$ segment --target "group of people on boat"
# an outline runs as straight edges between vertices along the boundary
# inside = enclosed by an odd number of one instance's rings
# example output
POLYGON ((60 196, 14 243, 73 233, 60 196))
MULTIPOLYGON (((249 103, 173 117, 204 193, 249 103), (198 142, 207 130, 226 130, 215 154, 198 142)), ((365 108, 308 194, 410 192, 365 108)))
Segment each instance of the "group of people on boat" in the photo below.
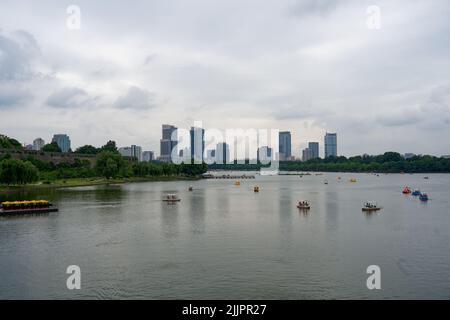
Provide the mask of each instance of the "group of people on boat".
POLYGON ((364 206, 365 208, 372 209, 377 208, 376 204, 370 202, 366 202, 364 206))
POLYGON ((309 209, 310 207, 310 205, 308 201, 299 201, 297 207, 303 209, 309 209))

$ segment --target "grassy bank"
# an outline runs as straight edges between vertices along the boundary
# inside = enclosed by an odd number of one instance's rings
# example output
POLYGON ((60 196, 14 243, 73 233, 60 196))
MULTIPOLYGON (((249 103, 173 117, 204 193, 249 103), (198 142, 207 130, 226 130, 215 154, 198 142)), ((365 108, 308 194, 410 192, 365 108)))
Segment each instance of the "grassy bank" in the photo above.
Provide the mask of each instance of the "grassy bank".
POLYGON ((187 180, 187 181, 200 179, 200 177, 190 176, 151 176, 149 177, 140 177, 122 178, 108 179, 100 177, 92 178, 79 178, 63 179, 51 181, 41 181, 37 183, 30 184, 24 185, 12 185, 8 186, 4 185, 0 185, 0 192, 16 191, 21 190, 33 189, 42 188, 64 188, 73 187, 90 186, 101 185, 118 184, 142 182, 173 181, 180 181, 187 180))

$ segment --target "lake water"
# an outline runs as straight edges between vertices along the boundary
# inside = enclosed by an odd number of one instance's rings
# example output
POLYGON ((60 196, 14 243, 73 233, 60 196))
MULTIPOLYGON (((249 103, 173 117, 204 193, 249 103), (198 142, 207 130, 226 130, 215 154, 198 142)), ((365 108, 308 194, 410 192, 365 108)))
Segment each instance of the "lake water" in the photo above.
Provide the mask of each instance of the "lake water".
POLYGON ((36 216, 0 218, 0 298, 51 299, 243 299, 380 299, 450 298, 450 175, 428 173, 429 181, 421 174, 410 175, 328 174, 321 176, 257 176, 255 180, 242 180, 240 187, 234 186, 234 180, 203 180, 191 182, 157 182, 47 190, 24 194, 0 195, 0 200, 13 199, 48 198, 61 209, 58 213, 36 216), (81 269, 81 290, 68 290, 66 286, 66 267, 77 264, 81 269), (366 284, 368 265, 378 265, 381 269, 381 290, 368 290, 366 284), (400 192, 405 185, 427 192, 431 199, 427 204, 400 192), (366 200, 376 201, 384 209, 371 215, 364 214, 360 209, 366 200), (174 206, 160 201, 166 193, 176 193, 183 200, 174 206), (299 200, 309 200, 313 208, 307 214, 295 208, 299 200), (252 187, 260 185, 260 193, 254 193, 252 187), (188 192, 188 185, 194 185, 194 192, 188 192), (358 183, 348 182, 354 176, 358 183))

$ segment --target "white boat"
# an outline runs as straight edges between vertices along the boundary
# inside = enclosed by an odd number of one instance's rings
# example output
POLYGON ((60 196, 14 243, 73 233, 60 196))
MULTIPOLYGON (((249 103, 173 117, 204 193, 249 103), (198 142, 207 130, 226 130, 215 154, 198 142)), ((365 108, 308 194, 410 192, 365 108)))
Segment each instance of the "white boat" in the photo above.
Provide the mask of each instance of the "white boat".
POLYGON ((381 207, 377 206, 376 202, 366 202, 363 207, 362 210, 362 211, 366 211, 369 212, 381 210, 381 207))

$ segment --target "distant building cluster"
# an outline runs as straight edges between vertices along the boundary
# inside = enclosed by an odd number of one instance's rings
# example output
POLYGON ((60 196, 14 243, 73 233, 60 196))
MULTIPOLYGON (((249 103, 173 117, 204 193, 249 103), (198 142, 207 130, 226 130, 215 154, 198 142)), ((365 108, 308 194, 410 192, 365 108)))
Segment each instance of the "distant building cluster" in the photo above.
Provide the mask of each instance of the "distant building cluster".
MULTIPOLYGON (((224 142, 217 144, 215 149, 210 149, 205 151, 205 129, 194 127, 190 128, 190 140, 189 147, 181 148, 178 150, 179 146, 176 135, 177 126, 164 124, 162 127, 162 138, 160 141, 160 156, 158 160, 166 162, 172 162, 174 155, 178 156, 185 162, 192 160, 221 164, 233 162, 235 159, 230 152, 230 146, 224 142)), ((281 131, 278 137, 278 155, 280 161, 292 161, 296 160, 292 153, 292 136, 290 131, 281 131)), ((325 157, 337 156, 337 133, 326 133, 324 140, 324 151, 325 157)), ((301 160, 306 161, 320 157, 319 152, 319 142, 309 142, 307 148, 303 150, 301 160)), ((262 146, 257 151, 257 161, 268 162, 275 159, 275 154, 270 146, 262 146)))
MULTIPOLYGON (((156 160, 169 163, 173 162, 173 156, 187 163, 191 161, 213 163, 221 164, 234 162, 235 158, 230 152, 230 146, 224 142, 218 143, 213 149, 205 150, 205 129, 197 127, 191 127, 189 131, 188 147, 180 148, 177 133, 178 128, 173 125, 164 124, 162 127, 162 136, 160 140, 160 156, 156 157, 154 151, 143 151, 142 147, 137 145, 126 146, 118 148, 118 152, 124 157, 134 158, 138 161, 144 161, 148 162, 156 160)), ((291 161, 296 160, 292 153, 292 137, 290 131, 280 131, 278 137, 278 159, 281 161, 291 161)), ((326 133, 324 139, 324 154, 325 158, 338 155, 337 148, 337 133, 326 133)), ((301 153, 301 160, 304 161, 320 158, 319 151, 319 142, 308 142, 307 148, 303 149, 301 153)), ((55 134, 52 139, 52 143, 56 143, 63 153, 71 152, 71 142, 70 137, 66 134, 55 134)), ((268 146, 261 146, 256 152, 256 160, 267 163, 275 159, 276 154, 272 148, 268 146)), ((41 151, 47 143, 41 138, 36 138, 31 144, 24 147, 30 150, 41 151)), ((405 154, 405 159, 414 156, 413 154, 405 154)))

